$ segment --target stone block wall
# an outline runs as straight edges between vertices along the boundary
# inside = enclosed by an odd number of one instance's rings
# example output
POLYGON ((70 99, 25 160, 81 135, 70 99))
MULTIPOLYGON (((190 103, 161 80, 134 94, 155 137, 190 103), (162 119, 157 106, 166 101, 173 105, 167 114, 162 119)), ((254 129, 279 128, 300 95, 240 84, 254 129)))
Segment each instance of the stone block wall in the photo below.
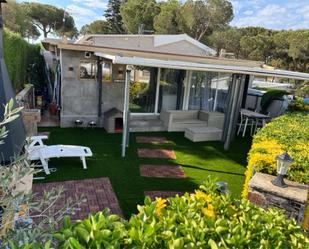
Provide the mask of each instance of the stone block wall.
POLYGON ((305 209, 307 201, 308 191, 309 187, 305 185, 286 180, 285 181, 289 187, 285 188, 281 188, 273 185, 271 182, 275 177, 267 174, 256 173, 252 178, 249 184, 248 200, 255 204, 264 208, 275 207, 279 208, 284 210, 287 217, 290 218, 294 218, 301 225, 304 221, 304 217, 305 209))
POLYGON ((24 109, 22 112, 22 117, 23 121, 26 131, 26 136, 32 136, 37 135, 37 122, 38 124, 41 120, 41 113, 39 109, 24 109))

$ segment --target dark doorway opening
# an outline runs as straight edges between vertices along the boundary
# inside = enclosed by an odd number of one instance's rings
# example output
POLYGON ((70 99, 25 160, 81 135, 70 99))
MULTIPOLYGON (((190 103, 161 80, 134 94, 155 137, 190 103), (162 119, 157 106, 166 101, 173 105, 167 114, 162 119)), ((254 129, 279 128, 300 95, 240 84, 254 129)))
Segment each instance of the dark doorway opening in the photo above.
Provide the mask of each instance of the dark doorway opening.
POLYGON ((123 118, 115 118, 115 132, 118 133, 122 132, 123 128, 123 118))

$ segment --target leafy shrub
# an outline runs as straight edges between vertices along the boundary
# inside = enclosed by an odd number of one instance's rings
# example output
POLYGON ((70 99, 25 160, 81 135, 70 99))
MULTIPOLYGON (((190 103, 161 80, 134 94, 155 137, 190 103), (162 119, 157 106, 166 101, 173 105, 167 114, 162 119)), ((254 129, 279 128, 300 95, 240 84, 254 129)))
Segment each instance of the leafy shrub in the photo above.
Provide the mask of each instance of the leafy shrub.
MULTIPOLYGON (((247 198, 248 190, 248 185, 252 175, 253 171, 261 172, 269 174, 276 175, 276 156, 286 151, 290 154, 295 161, 291 166, 287 174, 287 178, 293 181, 302 183, 309 184, 309 114, 298 112, 288 113, 275 119, 260 130, 258 132, 253 139, 253 143, 248 155, 248 166, 246 172, 246 177, 243 192, 243 197, 247 198)), ((309 210, 307 212, 309 216, 309 210)))
POLYGON ((265 210, 250 203, 246 200, 239 200, 233 199, 228 195, 221 195, 215 189, 214 183, 209 180, 193 194, 188 193, 181 197, 177 196, 172 198, 164 199, 158 198, 153 202, 147 197, 144 206, 138 206, 138 214, 132 216, 129 221, 121 220, 117 215, 109 215, 108 211, 91 214, 88 219, 72 224, 66 219, 63 228, 54 235, 59 240, 59 248, 168 248, 172 249, 183 248, 209 248, 213 249, 221 248, 309 248, 309 241, 301 228, 297 225, 295 220, 286 219, 283 213, 276 209, 265 210))
POLYGON ((40 52, 40 46, 27 43, 21 36, 6 29, 5 28, 4 35, 4 56, 10 79, 16 92, 22 89, 25 83, 30 83, 36 86, 40 86, 44 81, 44 60, 40 52))
POLYGON ((264 93, 261 100, 261 109, 266 112, 268 108, 272 102, 272 101, 285 95, 289 93, 285 92, 287 91, 275 89, 271 89, 264 93))
POLYGON ((294 101, 293 101, 289 104, 288 109, 290 111, 298 111, 309 112, 309 104, 304 102, 303 98, 299 97, 296 97, 294 101))

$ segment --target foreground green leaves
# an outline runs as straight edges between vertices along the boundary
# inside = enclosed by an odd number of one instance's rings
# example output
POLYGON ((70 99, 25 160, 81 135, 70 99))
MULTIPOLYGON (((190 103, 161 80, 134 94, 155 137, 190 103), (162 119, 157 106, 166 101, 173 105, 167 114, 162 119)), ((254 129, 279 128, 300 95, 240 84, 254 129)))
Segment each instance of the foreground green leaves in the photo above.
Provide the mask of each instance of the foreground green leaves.
POLYGON ((54 235, 59 244, 59 248, 67 249, 88 248, 166 248, 170 249, 191 248, 208 248, 212 249, 229 248, 309 248, 309 241, 301 228, 297 225, 296 221, 287 219, 281 211, 274 209, 265 210, 251 204, 245 200, 236 200, 228 196, 219 194, 214 188, 214 184, 209 180, 202 187, 193 194, 186 194, 181 197, 177 196, 166 200, 159 198, 153 201, 146 197, 144 206, 138 206, 139 213, 132 216, 128 222, 115 215, 110 215, 107 210, 94 214, 89 215, 88 219, 73 224, 66 218, 62 229, 54 235))

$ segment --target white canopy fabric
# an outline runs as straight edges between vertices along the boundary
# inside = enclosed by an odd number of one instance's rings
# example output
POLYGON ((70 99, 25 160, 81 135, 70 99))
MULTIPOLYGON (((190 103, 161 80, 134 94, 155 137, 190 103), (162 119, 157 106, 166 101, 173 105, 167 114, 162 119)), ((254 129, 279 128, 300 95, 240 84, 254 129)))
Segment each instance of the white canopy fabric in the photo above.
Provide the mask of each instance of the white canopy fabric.
POLYGON ((300 80, 309 80, 309 74, 305 73, 282 70, 274 69, 276 70, 254 67, 249 67, 230 65, 207 64, 205 63, 197 63, 185 61, 165 60, 144 58, 140 57, 136 57, 114 56, 101 53, 95 53, 95 55, 104 58, 112 60, 114 64, 121 64, 128 65, 143 66, 163 68, 177 69, 197 71, 208 71, 226 73, 230 73, 245 74, 257 76, 262 76, 282 78, 286 78, 300 80))

